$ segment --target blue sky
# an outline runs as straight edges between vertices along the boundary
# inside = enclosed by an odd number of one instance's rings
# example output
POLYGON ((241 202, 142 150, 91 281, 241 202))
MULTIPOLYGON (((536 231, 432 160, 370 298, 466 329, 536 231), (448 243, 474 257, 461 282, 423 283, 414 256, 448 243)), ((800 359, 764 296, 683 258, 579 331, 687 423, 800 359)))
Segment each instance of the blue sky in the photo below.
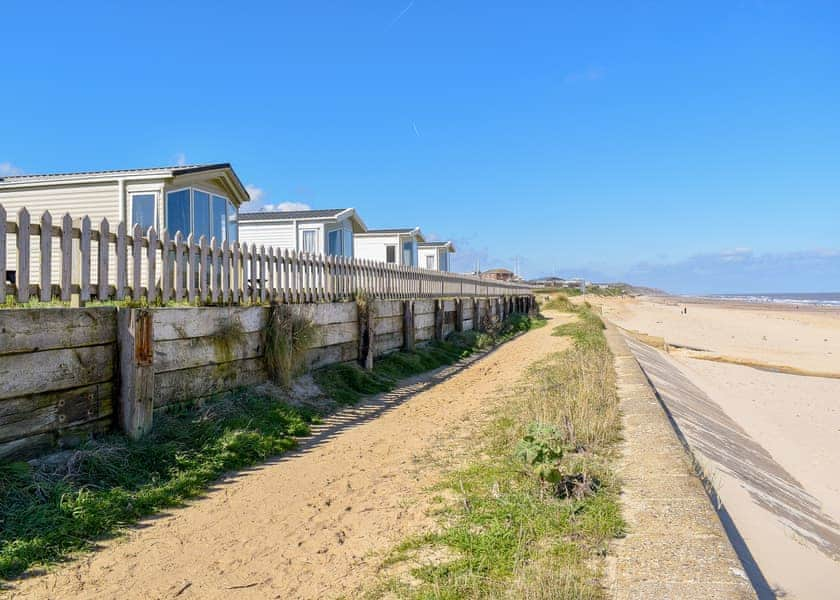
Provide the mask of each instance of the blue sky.
POLYGON ((829 2, 442 2, 397 0, 376 2, 244 2, 42 3, 4 1, 0 93, 0 173, 82 170, 228 161, 254 191, 255 205, 305 204, 314 208, 355 206, 370 226, 420 226, 428 235, 457 242, 456 268, 512 266, 518 256, 525 276, 582 274, 597 279, 623 279, 682 292, 840 291, 840 4, 829 2))

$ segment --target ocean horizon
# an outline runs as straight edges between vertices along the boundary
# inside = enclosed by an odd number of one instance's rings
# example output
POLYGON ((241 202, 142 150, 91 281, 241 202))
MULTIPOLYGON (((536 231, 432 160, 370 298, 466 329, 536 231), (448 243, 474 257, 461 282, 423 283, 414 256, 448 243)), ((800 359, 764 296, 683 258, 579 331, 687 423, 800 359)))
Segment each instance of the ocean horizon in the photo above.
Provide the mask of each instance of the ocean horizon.
POLYGON ((700 298, 722 300, 734 300, 758 303, 806 304, 810 305, 829 306, 840 306, 840 292, 823 292, 819 293, 760 293, 738 294, 709 294, 695 296, 700 298))

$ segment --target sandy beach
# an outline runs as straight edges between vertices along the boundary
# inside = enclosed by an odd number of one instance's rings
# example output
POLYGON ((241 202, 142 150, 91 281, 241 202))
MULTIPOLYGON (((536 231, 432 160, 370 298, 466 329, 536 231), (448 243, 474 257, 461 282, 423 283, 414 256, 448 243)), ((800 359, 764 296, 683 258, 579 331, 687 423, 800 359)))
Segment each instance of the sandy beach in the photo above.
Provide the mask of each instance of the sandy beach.
POLYGON ((840 310, 806 307, 756 305, 736 302, 687 301, 681 298, 641 298, 589 298, 602 307, 604 317, 627 331, 631 339, 649 344, 636 346, 654 384, 662 388, 660 392, 719 495, 771 591, 763 595, 792 598, 830 598, 840 587, 840 487, 836 474, 840 465, 840 377, 840 353, 840 310), (820 377, 792 373, 822 373, 820 377))

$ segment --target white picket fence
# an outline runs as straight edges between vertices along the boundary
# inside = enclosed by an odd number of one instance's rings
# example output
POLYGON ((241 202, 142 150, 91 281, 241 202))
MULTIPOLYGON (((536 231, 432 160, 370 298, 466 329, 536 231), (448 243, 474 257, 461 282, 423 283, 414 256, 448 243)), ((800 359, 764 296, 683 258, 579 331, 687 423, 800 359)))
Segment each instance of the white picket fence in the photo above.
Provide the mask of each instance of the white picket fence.
POLYGON ((499 296, 529 293, 526 285, 345 257, 314 255, 235 242, 208 240, 202 235, 197 241, 190 234, 185 240, 179 230, 173 237, 165 228, 159 234, 151 227, 144 233, 138 224, 129 232, 124 222, 119 222, 114 233, 106 218, 93 230, 89 216, 76 221, 67 213, 56 226, 48 210, 41 217, 39 223, 33 223, 26 208, 19 209, 16 222, 8 221, 6 210, 0 204, 0 269, 7 266, 7 243, 16 250, 15 262, 7 268, 15 271, 15 284, 0 285, 0 303, 8 302, 7 297, 20 304, 35 299, 45 302, 55 300, 68 301, 77 293, 81 302, 93 300, 146 300, 151 304, 187 301, 191 303, 230 304, 276 302, 301 303, 348 299, 361 292, 375 298, 413 298, 447 296, 499 296), (35 282, 30 280, 34 237, 37 254, 38 273, 35 282), (58 264, 54 264, 54 240, 58 240, 58 264))

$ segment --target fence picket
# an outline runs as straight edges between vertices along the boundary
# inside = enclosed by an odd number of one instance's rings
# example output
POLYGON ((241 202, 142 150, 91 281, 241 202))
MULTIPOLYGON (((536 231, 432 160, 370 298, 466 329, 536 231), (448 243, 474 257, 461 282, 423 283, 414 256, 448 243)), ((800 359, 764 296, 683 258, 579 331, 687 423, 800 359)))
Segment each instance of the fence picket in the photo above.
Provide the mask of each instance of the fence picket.
POLYGON ((109 251, 110 239, 109 223, 107 218, 103 218, 100 224, 98 247, 98 252, 97 299, 101 301, 106 299, 110 296, 109 291, 109 251))
POLYGON ((233 304, 239 303, 240 299, 240 283, 241 279, 240 266, 240 246, 238 241, 234 241, 231 251, 231 265, 232 287, 231 291, 233 304))
POLYGON ((187 282, 188 298, 189 304, 195 304, 197 293, 196 289, 199 275, 198 270, 198 263, 197 248, 195 243, 194 234, 190 233, 187 239, 188 273, 187 282))
POLYGON ((265 302, 267 295, 266 296, 267 288, 267 277, 266 271, 267 265, 265 248, 263 244, 260 248, 258 257, 259 267, 259 288, 260 292, 259 296, 260 302, 265 302))
POLYGON ((132 294, 132 300, 136 302, 140 301, 142 290, 141 280, 142 270, 141 264, 143 240, 142 235, 142 230, 139 224, 135 224, 132 233, 132 284, 131 288, 132 294))
MULTIPOLYGON (((117 228, 115 253, 116 255, 116 265, 117 269, 116 278, 115 300, 124 300, 127 284, 127 243, 126 226, 124 222, 120 222, 117 228)), ((64 218, 69 222, 69 214, 64 218)), ((69 263, 66 271, 70 271, 69 263)), ((64 293, 63 284, 62 282, 62 294, 64 293)))
POLYGON ((206 236, 202 235, 199 239, 199 255, 200 259, 199 264, 199 292, 202 303, 206 303, 209 299, 209 279, 208 244, 206 236))
POLYGON ((28 302, 30 291, 29 278, 30 280, 30 216, 28 211, 25 207, 18 210, 17 241, 17 271, 16 275, 17 287, 17 300, 22 303, 28 302))
POLYGON ((43 302, 49 302, 52 298, 52 288, 51 284, 52 276, 52 218, 49 211, 45 211, 41 217, 40 226, 40 300, 43 302))
POLYGON ((156 266, 157 244, 157 232, 153 227, 149 227, 147 234, 148 245, 147 250, 147 259, 148 263, 147 268, 148 273, 147 296, 148 303, 151 305, 157 299, 156 266))
POLYGON ((175 294, 175 302, 181 302, 184 297, 184 286, 187 280, 188 275, 186 267, 184 251, 184 242, 182 233, 179 229, 175 235, 175 294))
POLYGON ((221 284, 220 268, 221 264, 221 258, 217 238, 213 236, 210 242, 210 262, 211 266, 210 273, 210 296, 211 302, 216 303, 219 301, 219 296, 221 284))
POLYGON ((172 294, 172 281, 174 273, 173 262, 173 253, 168 229, 164 228, 161 233, 161 301, 165 306, 169 301, 172 294))
POLYGON ((89 301, 91 297, 90 290, 91 247, 91 222, 87 215, 82 218, 81 225, 79 249, 80 281, 80 290, 79 297, 82 302, 89 301))
POLYGON ((222 244, 221 252, 222 254, 221 261, 222 259, 222 281, 221 302, 224 304, 228 303, 230 296, 230 276, 231 256, 229 242, 225 239, 222 244))

